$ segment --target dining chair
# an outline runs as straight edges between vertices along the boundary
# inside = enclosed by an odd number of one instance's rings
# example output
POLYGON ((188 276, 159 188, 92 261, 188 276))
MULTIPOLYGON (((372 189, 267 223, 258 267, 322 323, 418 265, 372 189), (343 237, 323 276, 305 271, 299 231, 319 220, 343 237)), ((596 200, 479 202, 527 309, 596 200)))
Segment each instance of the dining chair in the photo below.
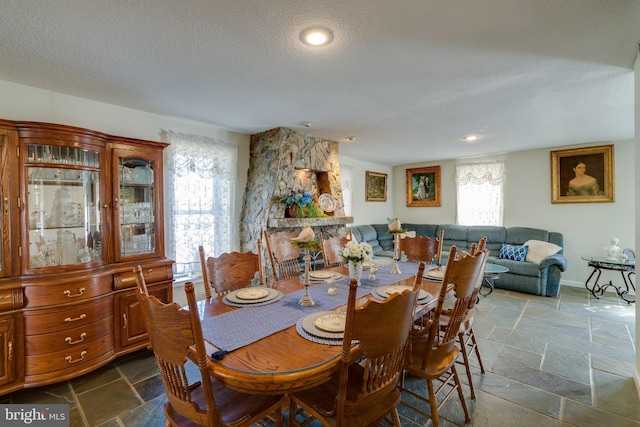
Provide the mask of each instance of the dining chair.
MULTIPOLYGON (((478 344, 473 328, 475 307, 479 299, 480 292, 484 275, 484 265, 481 276, 474 288, 465 317, 460 326, 458 337, 458 344, 460 348, 460 354, 458 358, 457 363, 464 365, 469 385, 471 398, 476 399, 472 376, 469 355, 475 353, 482 375, 485 371, 478 344), (461 354, 462 360, 459 359, 461 354)), ((443 310, 439 320, 441 332, 441 334, 445 332, 449 321, 449 315, 448 310, 443 310)), ((477 245, 472 244, 470 251, 470 255, 475 255, 479 252, 485 249, 487 239, 484 236, 477 245)))
POLYGON ((291 238, 297 238, 298 234, 294 231, 290 232, 282 231, 270 234, 264 229, 264 240, 266 241, 267 251, 270 258, 272 271, 275 279, 280 280, 297 277, 301 274, 301 266, 299 261, 300 253, 300 248, 292 244, 291 238))
POLYGON ((250 286, 257 272, 260 286, 264 286, 262 255, 261 240, 257 239, 257 253, 251 252, 238 252, 234 251, 226 253, 222 253, 219 257, 206 257, 203 246, 198 246, 203 279, 205 286, 205 294, 206 298, 212 298, 212 290, 219 295, 225 295, 234 290, 250 286))
POLYGON ((456 344, 460 326, 466 315, 477 284, 482 278, 483 270, 488 254, 487 250, 475 251, 474 255, 466 253, 457 254, 456 246, 451 246, 436 307, 422 328, 411 330, 410 347, 399 386, 404 394, 401 404, 422 415, 431 419, 434 426, 439 426, 438 410, 457 391, 464 413, 466 421, 471 421, 455 364, 460 350, 456 344), (406 374, 427 382, 427 397, 420 393, 418 389, 406 387, 406 374), (452 307, 448 313, 448 321, 441 334, 440 319, 446 299, 452 307), (406 396, 429 405, 430 413, 420 407, 406 396))
POLYGON ((369 297, 356 307, 357 280, 351 279, 348 299, 341 362, 337 373, 328 381, 316 387, 289 395, 291 402, 289 426, 306 425, 310 418, 299 424, 295 416, 298 406, 309 416, 321 422, 323 426, 344 427, 370 426, 390 417, 394 426, 400 426, 397 406, 400 401, 400 392, 397 385, 402 369, 419 288, 419 283, 401 294, 394 294, 382 301, 369 297))
POLYGON ((431 263, 435 260, 435 264, 440 264, 443 234, 444 230, 440 230, 440 234, 439 237, 418 236, 412 237, 406 236, 400 240, 400 251, 405 254, 407 260, 415 262, 419 261, 423 261, 427 263, 431 263))
POLYGON ((226 387, 212 376, 212 363, 208 362, 194 290, 193 282, 188 282, 184 285, 189 309, 184 311, 177 303, 164 304, 153 296, 148 295, 143 281, 138 280, 137 297, 145 318, 145 322, 167 397, 164 408, 168 426, 248 427, 256 424, 263 425, 260 421, 272 416, 277 426, 282 426, 282 405, 285 397, 276 395, 250 395, 237 392, 226 387))
POLYGON ((324 263, 324 268, 327 269, 344 265, 345 262, 341 255, 342 250, 350 240, 348 237, 335 236, 324 239, 322 232, 320 232, 319 236, 321 244, 324 263))

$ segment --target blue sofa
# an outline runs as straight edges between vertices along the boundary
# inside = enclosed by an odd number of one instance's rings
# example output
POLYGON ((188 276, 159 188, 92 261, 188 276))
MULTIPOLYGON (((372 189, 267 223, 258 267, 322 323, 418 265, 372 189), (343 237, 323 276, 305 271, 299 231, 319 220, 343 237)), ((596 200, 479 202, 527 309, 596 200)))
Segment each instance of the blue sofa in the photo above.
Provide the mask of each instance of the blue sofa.
MULTIPOLYGON (((415 231, 418 236, 438 237, 440 230, 444 230, 443 257, 448 253, 450 247, 454 245, 460 250, 468 250, 473 242, 477 243, 483 236, 487 238, 487 247, 490 251, 489 263, 501 265, 509 269, 508 273, 503 273, 494 283, 497 288, 544 296, 557 297, 559 293, 561 274, 566 270, 567 262, 561 250, 543 259, 539 264, 498 258, 503 244, 521 245, 528 240, 537 240, 554 244, 563 248, 563 234, 540 229, 523 227, 479 226, 465 226, 449 224, 440 225, 434 224, 402 224, 403 229, 410 231, 415 231)), ((393 257, 393 235, 387 234, 388 228, 387 224, 355 225, 349 227, 358 241, 365 241, 370 244, 376 257, 393 257)))

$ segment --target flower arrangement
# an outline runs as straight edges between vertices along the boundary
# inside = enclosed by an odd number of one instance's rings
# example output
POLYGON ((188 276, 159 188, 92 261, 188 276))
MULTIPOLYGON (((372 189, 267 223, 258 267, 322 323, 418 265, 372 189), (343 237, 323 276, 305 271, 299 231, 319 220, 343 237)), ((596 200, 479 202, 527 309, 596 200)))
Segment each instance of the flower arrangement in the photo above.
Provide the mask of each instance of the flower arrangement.
POLYGON ((346 261, 359 262, 370 260, 372 257, 372 246, 365 242, 358 242, 354 240, 350 240, 345 246, 341 253, 342 258, 346 261))
POLYGON ((322 217, 326 216, 321 208, 317 204, 314 199, 314 196, 308 192, 301 189, 296 190, 298 191, 290 190, 288 194, 282 196, 279 200, 285 207, 289 216, 293 218, 307 218, 322 217))
POLYGON ((296 190, 298 191, 290 190, 288 194, 280 198, 280 202, 284 204, 286 208, 293 206, 305 207, 311 202, 313 201, 313 196, 308 192, 301 189, 296 190))

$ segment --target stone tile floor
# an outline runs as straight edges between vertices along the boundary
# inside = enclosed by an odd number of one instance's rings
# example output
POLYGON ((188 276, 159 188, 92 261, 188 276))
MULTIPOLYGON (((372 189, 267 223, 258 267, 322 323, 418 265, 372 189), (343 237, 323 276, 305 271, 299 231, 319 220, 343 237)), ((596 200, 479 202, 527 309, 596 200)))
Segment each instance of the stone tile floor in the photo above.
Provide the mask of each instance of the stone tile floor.
MULTIPOLYGON (((635 347, 635 306, 622 302, 612 292, 598 301, 582 288, 562 287, 559 298, 548 298, 498 290, 478 303, 474 329, 479 340, 486 373, 481 375, 476 365, 474 378, 477 398, 471 401, 467 388, 466 395, 472 418, 471 426, 635 426, 640 427, 640 400, 632 377, 635 347)), ((0 398, 1 403, 66 403, 70 404, 71 426, 138 427, 159 427, 165 425, 162 409, 164 399, 162 385, 151 353, 144 350, 118 359, 101 369, 73 380, 50 386, 20 391, 0 398)), ((446 427, 465 425, 459 401, 452 397, 441 411, 441 425, 446 427)), ((409 427, 430 426, 431 422, 400 406, 402 424, 409 427)), ((426 383, 410 378, 411 387, 426 390, 426 383)), ((467 377, 461 372, 463 382, 467 377)))

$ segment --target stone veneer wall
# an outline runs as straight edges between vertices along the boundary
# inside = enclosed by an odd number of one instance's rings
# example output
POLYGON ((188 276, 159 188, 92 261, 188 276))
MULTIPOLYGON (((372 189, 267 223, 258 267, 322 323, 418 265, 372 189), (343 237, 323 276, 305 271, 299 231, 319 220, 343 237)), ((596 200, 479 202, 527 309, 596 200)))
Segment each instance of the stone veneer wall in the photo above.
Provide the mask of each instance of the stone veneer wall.
POLYGON ((330 235, 339 234, 344 230, 344 224, 354 220, 350 217, 344 217, 344 206, 340 181, 338 142, 314 137, 286 128, 279 127, 250 136, 250 163, 240 223, 240 242, 242 251, 256 250, 257 240, 269 225, 270 218, 277 229, 299 228, 300 220, 283 220, 285 213, 284 206, 277 200, 292 189, 296 190, 300 188, 309 192, 315 196, 320 196, 319 191, 331 193, 336 201, 336 208, 332 217, 312 219, 313 225, 321 227, 323 233, 330 235), (323 177, 319 183, 318 176, 323 177))

